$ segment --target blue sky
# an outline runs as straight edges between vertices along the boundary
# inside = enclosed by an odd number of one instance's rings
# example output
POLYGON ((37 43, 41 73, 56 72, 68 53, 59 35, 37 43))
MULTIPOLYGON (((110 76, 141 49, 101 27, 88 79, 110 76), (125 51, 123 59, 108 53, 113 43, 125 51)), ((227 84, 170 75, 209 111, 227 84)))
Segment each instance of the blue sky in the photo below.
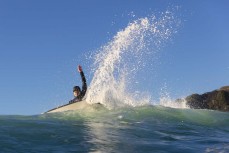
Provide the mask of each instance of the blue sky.
POLYGON ((20 1, 13 0, 9 1, 5 0, 1 0, 0 3, 0 106, 0 114, 38 114, 47 110, 59 104, 63 104, 72 98, 72 86, 80 84, 80 79, 75 67, 79 64, 82 65, 89 84, 93 75, 90 70, 91 61, 86 58, 88 54, 95 51, 100 47, 107 43, 117 32, 126 27, 132 19, 129 14, 132 12, 136 15, 135 18, 148 16, 153 13, 162 12, 177 6, 180 8, 176 13, 182 22, 177 34, 173 36, 172 41, 165 46, 160 53, 160 63, 157 67, 157 77, 148 82, 147 90, 154 93, 156 87, 162 84, 166 84, 171 97, 177 98, 183 96, 193 93, 201 93, 213 90, 225 85, 229 85, 229 15, 229 2, 225 0, 219 1, 214 0, 204 1, 200 1, 196 0, 192 1, 148 0, 143 1, 137 0, 131 0, 124 1, 120 0, 112 1, 101 0, 95 1, 82 0, 76 1, 72 0, 66 1, 61 0, 37 1, 22 0, 20 1), (156 78, 157 83, 152 85, 156 78))

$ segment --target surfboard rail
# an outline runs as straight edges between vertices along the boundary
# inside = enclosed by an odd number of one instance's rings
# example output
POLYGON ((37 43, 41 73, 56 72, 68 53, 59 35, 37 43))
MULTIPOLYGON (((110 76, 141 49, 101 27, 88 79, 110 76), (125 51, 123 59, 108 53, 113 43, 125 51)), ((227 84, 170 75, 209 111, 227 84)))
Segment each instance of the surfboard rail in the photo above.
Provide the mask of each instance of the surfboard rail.
POLYGON ((84 109, 88 107, 95 107, 102 104, 89 104, 85 101, 87 100, 83 100, 78 102, 73 103, 69 103, 56 107, 45 112, 45 113, 49 113, 62 112, 67 111, 80 110, 84 109))

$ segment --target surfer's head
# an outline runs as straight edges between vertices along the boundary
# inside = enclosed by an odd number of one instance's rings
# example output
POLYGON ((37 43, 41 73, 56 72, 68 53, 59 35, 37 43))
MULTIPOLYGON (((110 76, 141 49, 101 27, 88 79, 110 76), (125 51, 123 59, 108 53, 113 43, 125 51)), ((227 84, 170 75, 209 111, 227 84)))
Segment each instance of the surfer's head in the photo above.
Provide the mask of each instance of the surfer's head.
POLYGON ((81 90, 79 86, 74 86, 73 89, 73 93, 75 97, 79 95, 80 95, 81 90))

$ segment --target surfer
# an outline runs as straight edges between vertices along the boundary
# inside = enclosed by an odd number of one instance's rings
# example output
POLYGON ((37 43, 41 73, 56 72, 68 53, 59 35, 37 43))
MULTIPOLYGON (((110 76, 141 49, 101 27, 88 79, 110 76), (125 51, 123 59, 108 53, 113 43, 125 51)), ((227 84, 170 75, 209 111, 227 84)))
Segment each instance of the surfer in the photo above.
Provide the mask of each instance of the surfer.
POLYGON ((82 82, 82 91, 79 86, 75 86, 73 87, 73 91, 74 99, 70 100, 69 103, 73 103, 81 101, 85 95, 87 90, 87 86, 85 77, 81 66, 79 65, 78 67, 78 71, 80 74, 82 82))

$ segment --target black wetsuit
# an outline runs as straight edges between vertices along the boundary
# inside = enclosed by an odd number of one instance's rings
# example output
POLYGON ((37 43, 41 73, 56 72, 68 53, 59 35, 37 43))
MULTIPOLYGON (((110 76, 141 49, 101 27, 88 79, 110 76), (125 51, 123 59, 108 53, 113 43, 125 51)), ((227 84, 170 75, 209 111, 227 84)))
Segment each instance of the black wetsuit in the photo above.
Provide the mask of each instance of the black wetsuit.
POLYGON ((82 91, 81 89, 80 94, 70 101, 69 102, 69 103, 73 103, 81 101, 85 95, 87 90, 86 78, 85 77, 83 72, 84 71, 80 72, 80 74, 82 82, 82 91))

